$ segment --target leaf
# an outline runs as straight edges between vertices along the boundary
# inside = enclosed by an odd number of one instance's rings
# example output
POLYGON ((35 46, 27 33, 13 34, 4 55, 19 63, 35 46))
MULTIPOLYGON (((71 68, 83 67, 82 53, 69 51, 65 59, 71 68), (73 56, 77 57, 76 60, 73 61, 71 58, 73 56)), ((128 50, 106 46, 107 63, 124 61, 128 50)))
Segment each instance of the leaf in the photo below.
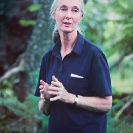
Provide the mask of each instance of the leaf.
POLYGON ((3 119, 6 118, 6 115, 2 115, 0 118, 1 121, 3 119))
POLYGON ((133 1, 131 0, 125 0, 127 1, 123 0, 118 0, 121 6, 125 9, 131 10, 130 9, 132 10, 133 8, 132 7, 133 1))
POLYGON ((34 12, 40 10, 41 6, 41 4, 33 4, 29 6, 28 9, 30 12, 34 12))
POLYGON ((130 24, 126 24, 124 27, 123 25, 123 29, 129 28, 133 28, 133 23, 128 23, 130 24))
POLYGON ((35 70, 37 71, 32 71, 31 70, 30 75, 38 78, 39 73, 39 69, 35 70))
POLYGON ((33 26, 37 25, 36 24, 36 21, 34 20, 19 20, 19 24, 24 27, 33 26))

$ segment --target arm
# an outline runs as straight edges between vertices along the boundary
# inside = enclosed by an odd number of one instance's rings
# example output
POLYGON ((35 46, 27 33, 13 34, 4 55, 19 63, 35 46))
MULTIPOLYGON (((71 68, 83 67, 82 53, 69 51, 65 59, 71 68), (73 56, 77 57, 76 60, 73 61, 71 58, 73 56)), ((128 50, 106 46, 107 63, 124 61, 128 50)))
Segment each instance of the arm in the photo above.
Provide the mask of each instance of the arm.
POLYGON ((48 89, 50 85, 49 85, 42 80, 40 80, 40 84, 42 85, 39 86, 40 90, 40 94, 41 94, 39 103, 38 104, 39 110, 44 114, 47 116, 50 115, 50 107, 51 103, 49 99, 53 96, 49 94, 48 93, 48 89))
POLYGON ((47 100, 43 99, 45 98, 40 98, 40 100, 38 104, 39 110, 44 114, 47 116, 50 115, 50 106, 51 102, 47 100))
MULTIPOLYGON (((81 107, 82 108, 86 109, 90 111, 101 112, 107 112, 111 109, 112 105, 112 96, 98 97, 84 97, 79 95, 78 97, 79 99, 76 105, 77 106, 81 107)), ((48 93, 54 95, 56 95, 56 97, 52 98, 50 98, 50 101, 60 100, 66 103, 74 104, 72 103, 74 103, 75 95, 67 92, 62 84, 62 83, 59 82, 58 79, 57 79, 53 76, 54 81, 50 82, 55 86, 53 87, 49 87, 49 89, 48 93)))
MULTIPOLYGON (((105 112, 105 113, 109 112, 110 108, 111 110, 112 104, 112 96, 107 96, 100 98, 102 97, 85 97, 78 95, 78 99, 79 99, 76 105, 77 106, 91 111, 100 112, 105 112)), ((70 96, 68 98, 69 100, 67 101, 71 101, 68 103, 74 103, 74 102, 73 98, 74 99, 71 95, 70 93, 70 96)))

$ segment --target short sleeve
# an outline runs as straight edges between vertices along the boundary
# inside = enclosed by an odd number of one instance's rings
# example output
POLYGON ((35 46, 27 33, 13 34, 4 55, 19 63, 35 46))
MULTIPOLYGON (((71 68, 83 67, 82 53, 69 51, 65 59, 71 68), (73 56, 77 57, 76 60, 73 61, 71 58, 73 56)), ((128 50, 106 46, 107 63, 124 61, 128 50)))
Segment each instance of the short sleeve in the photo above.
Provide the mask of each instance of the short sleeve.
POLYGON ((92 95, 95 96, 103 97, 105 96, 112 95, 111 86, 110 74, 108 65, 105 55, 103 55, 105 54, 101 55, 96 59, 93 61, 92 62, 91 67, 89 81, 90 79, 90 88, 92 92, 92 95))
POLYGON ((46 81, 46 69, 44 56, 41 61, 41 63, 39 75, 37 84, 35 94, 34 92, 34 96, 36 96, 40 97, 40 89, 39 88, 40 84, 40 80, 46 81))

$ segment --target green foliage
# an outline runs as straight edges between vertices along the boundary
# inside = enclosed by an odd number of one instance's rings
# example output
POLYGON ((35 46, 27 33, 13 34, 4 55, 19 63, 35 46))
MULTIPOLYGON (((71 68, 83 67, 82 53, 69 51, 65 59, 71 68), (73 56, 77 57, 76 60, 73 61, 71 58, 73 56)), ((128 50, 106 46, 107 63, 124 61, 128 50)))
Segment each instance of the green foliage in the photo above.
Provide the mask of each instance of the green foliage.
POLYGON ((39 74, 39 72, 40 68, 39 68, 35 71, 31 71, 30 74, 31 79, 32 77, 32 81, 33 83, 37 83, 38 78, 39 74))
POLYGON ((131 116, 127 116, 121 119, 118 119, 118 120, 108 116, 108 120, 107 133, 132 133, 133 129, 133 117, 131 116))
POLYGON ((113 92, 114 96, 116 94, 118 95, 119 93, 124 94, 132 94, 133 92, 133 73, 132 75, 133 71, 132 69, 133 67, 133 62, 132 62, 129 60, 124 60, 120 63, 119 67, 112 70, 111 73, 112 84, 113 92))
MULTIPOLYGON (((9 133, 17 131, 27 133, 34 133, 38 132, 39 133, 46 132, 48 121, 48 117, 47 117, 40 112, 38 108, 38 104, 39 98, 38 98, 32 95, 34 94, 29 94, 25 100, 26 101, 22 103, 17 99, 17 95, 15 95, 12 84, 11 84, 15 78, 16 77, 13 77, 9 80, 5 80, 0 86, 0 105, 1 109, 0 126, 0 131, 4 132, 5 133, 9 133)), ((35 72, 34 73, 35 75, 35 72)))
POLYGON ((132 97, 133 99, 133 95, 130 95, 120 100, 118 101, 120 102, 116 102, 118 103, 114 105, 111 110, 108 114, 108 118, 107 129, 108 133, 114 133, 112 132, 116 133, 114 132, 121 133, 132 133, 133 127, 133 116, 129 115, 125 116, 126 117, 120 118, 118 119, 119 114, 121 113, 120 110, 123 106, 124 105, 129 102, 132 97))
POLYGON ((82 21, 82 22, 84 26, 86 38, 91 41, 100 46, 100 47, 106 54, 108 58, 110 66, 110 68, 112 68, 118 64, 115 63, 119 63, 126 56, 133 53, 133 44, 132 40, 133 30, 133 17, 132 13, 133 9, 132 10, 133 1, 131 0, 123 1, 125 0, 114 0, 106 2, 104 1, 97 1, 89 0, 85 7, 87 14, 88 15, 85 15, 82 21), (114 57, 112 63, 112 57, 114 54, 118 54, 117 58, 114 57))
MULTIPOLYGON (((36 24, 36 20, 19 20, 19 24, 24 27, 33 26, 37 25, 36 24)), ((41 7, 41 4, 33 4, 28 7, 28 11, 32 12, 39 11, 41 7)))
POLYGON ((113 54, 118 52, 119 54, 120 55, 118 61, 122 56, 124 59, 124 56, 128 55, 132 53, 133 53, 133 44, 132 40, 133 28, 133 23, 132 14, 133 8, 132 10, 133 1, 129 0, 125 1, 121 0, 118 0, 117 3, 117 9, 114 3, 116 3, 116 1, 113 1, 109 4, 111 4, 111 8, 115 11, 114 12, 120 16, 118 19, 114 19, 113 21, 117 22, 117 27, 114 33, 115 37, 114 38, 115 41, 113 41, 112 46, 108 49, 107 54, 108 52, 111 57, 113 54))
POLYGON ((20 25, 25 27, 30 26, 35 26, 36 25, 36 21, 34 20, 19 20, 19 23, 20 25))
POLYGON ((41 8, 41 4, 33 4, 29 6, 28 9, 30 12, 34 12, 40 10, 41 8))

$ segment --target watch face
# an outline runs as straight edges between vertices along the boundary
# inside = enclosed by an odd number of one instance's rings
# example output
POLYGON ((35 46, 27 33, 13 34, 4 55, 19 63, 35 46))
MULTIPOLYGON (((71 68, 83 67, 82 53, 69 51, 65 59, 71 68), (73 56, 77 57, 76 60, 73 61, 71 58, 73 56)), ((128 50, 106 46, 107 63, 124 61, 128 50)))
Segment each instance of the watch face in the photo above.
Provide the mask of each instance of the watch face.
POLYGON ((76 95, 74 104, 77 104, 78 100, 78 96, 76 95))
POLYGON ((75 99, 76 103, 78 100, 77 96, 75 99))

